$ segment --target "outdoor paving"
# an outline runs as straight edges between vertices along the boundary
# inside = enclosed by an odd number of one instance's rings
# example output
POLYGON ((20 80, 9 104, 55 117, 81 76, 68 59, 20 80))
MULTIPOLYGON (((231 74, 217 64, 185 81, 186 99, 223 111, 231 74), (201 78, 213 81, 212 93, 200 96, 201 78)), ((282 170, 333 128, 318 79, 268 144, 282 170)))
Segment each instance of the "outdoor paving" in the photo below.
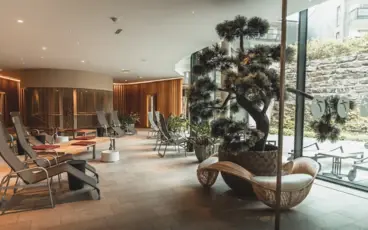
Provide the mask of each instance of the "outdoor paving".
MULTIPOLYGON (((220 177, 211 190, 206 190, 201 187, 196 178, 196 169, 198 164, 194 155, 184 157, 184 153, 179 154, 170 150, 165 158, 159 158, 153 149, 154 141, 146 139, 147 131, 139 131, 138 135, 125 137, 117 141, 117 147, 120 151, 121 161, 114 163, 101 163, 97 161, 90 161, 97 169, 101 177, 100 186, 102 196, 101 200, 94 200, 97 192, 83 190, 76 193, 67 192, 67 184, 63 183, 62 189, 55 183, 57 205, 54 209, 46 208, 32 211, 18 212, 22 209, 36 207, 46 207, 48 203, 44 188, 36 188, 37 191, 25 190, 16 195, 11 203, 11 210, 16 212, 0 216, 0 230, 20 229, 24 230, 45 229, 64 229, 68 230, 99 229, 110 230, 114 229, 141 230, 189 230, 203 229, 220 230, 224 229, 235 230, 245 229, 254 230, 273 230, 274 212, 260 202, 250 198, 235 197, 220 177)), ((311 230, 326 229, 343 230, 368 229, 368 220, 366 216, 368 204, 368 194, 356 191, 317 180, 309 196, 302 204, 291 210, 282 213, 281 230, 311 230)), ((8 172, 6 164, 0 161, 0 176, 8 172)), ((92 154, 86 154, 80 158, 89 159, 92 154)), ((101 145, 100 150, 108 148, 101 145)))

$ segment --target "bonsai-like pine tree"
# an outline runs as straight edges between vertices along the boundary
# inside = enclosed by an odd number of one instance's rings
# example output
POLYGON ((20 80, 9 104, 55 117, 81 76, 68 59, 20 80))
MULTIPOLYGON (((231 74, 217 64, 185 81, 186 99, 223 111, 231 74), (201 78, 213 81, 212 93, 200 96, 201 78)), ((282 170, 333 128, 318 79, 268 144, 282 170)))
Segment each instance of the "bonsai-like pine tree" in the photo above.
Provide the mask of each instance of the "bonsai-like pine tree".
MULTIPOLYGON (((223 116, 217 119, 212 122, 212 135, 223 139, 225 147, 235 150, 247 150, 251 148, 257 151, 264 151, 270 126, 270 123, 266 113, 272 101, 279 98, 279 77, 277 71, 269 67, 274 62, 279 61, 280 53, 280 45, 275 45, 271 46, 261 45, 249 49, 245 49, 243 40, 256 38, 264 35, 268 32, 269 24, 266 20, 256 17, 248 19, 242 16, 236 16, 234 20, 226 21, 217 25, 216 30, 220 38, 228 42, 239 41, 239 48, 236 55, 232 56, 228 56, 228 51, 218 45, 213 46, 200 52, 198 59, 198 64, 193 67, 192 72, 200 78, 192 86, 189 100, 191 104, 190 110, 195 122, 199 122, 203 120, 207 120, 213 117, 215 113, 227 111, 229 103, 231 112, 239 112, 239 106, 246 110, 256 123, 255 129, 248 129, 246 122, 239 122, 223 116), (218 87, 207 75, 213 71, 220 71, 225 78, 223 82, 222 87, 218 87), (212 100, 211 96, 216 89, 227 93, 226 99, 222 101, 218 100, 212 100)), ((288 57, 292 57, 289 53, 288 57)))

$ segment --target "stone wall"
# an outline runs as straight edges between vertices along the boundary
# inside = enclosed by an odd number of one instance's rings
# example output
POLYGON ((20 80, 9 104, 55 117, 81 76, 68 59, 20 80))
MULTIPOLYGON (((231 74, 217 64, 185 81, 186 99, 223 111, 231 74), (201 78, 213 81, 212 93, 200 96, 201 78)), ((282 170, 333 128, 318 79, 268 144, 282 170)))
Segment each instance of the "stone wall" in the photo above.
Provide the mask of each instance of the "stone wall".
MULTIPOLYGON (((336 95, 345 96, 353 100, 357 103, 357 109, 350 114, 349 121, 343 128, 343 132, 358 132, 363 133, 364 129, 368 130, 368 119, 359 116, 359 109, 360 103, 363 97, 368 97, 368 53, 361 53, 355 55, 332 58, 320 60, 313 60, 308 62, 307 67, 306 92, 314 96, 323 96, 336 95)), ((295 95, 289 93, 286 105, 285 115, 286 119, 285 129, 291 129, 286 132, 291 134, 294 128, 295 104, 295 95)), ((286 68, 286 84, 289 86, 294 88, 296 84, 296 63, 289 63, 286 68)), ((310 100, 306 100, 305 130, 311 131, 307 125, 312 118, 310 114, 310 100)), ((272 127, 274 132, 277 126, 278 110, 278 103, 275 107, 272 120, 272 127)))
MULTIPOLYGON (((333 94, 337 94, 342 95, 357 101, 358 104, 363 96, 368 95, 368 53, 362 53, 356 55, 339 57, 320 60, 314 60, 307 63, 307 71, 306 92, 313 95, 326 96, 333 94)), ((295 86, 296 78, 296 63, 288 64, 286 72, 287 85, 295 86)))

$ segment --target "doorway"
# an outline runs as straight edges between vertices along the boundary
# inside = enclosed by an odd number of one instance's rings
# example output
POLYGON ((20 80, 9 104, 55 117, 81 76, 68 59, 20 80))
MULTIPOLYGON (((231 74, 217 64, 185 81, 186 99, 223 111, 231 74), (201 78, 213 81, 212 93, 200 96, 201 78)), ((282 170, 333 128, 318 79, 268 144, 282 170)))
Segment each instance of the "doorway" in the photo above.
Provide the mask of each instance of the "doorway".
POLYGON ((147 104, 146 111, 146 116, 145 123, 145 127, 150 127, 150 125, 148 117, 149 112, 155 112, 157 109, 157 94, 151 94, 146 96, 148 97, 146 99, 147 101, 146 106, 147 104))

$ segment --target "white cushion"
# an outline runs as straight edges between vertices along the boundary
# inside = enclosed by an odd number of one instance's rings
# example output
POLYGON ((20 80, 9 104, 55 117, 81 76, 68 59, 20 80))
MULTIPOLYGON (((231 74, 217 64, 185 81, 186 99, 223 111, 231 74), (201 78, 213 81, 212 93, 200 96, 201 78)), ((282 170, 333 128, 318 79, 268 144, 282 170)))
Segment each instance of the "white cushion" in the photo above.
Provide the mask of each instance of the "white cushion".
MULTIPOLYGON (((308 185, 313 179, 314 178, 310 175, 306 174, 289 174, 291 175, 286 175, 281 178, 282 186, 281 184, 282 191, 288 192, 289 191, 293 191, 302 189, 308 185)), ((265 187, 267 187, 275 190, 276 188, 276 176, 255 176, 251 179, 254 181, 265 187)))

